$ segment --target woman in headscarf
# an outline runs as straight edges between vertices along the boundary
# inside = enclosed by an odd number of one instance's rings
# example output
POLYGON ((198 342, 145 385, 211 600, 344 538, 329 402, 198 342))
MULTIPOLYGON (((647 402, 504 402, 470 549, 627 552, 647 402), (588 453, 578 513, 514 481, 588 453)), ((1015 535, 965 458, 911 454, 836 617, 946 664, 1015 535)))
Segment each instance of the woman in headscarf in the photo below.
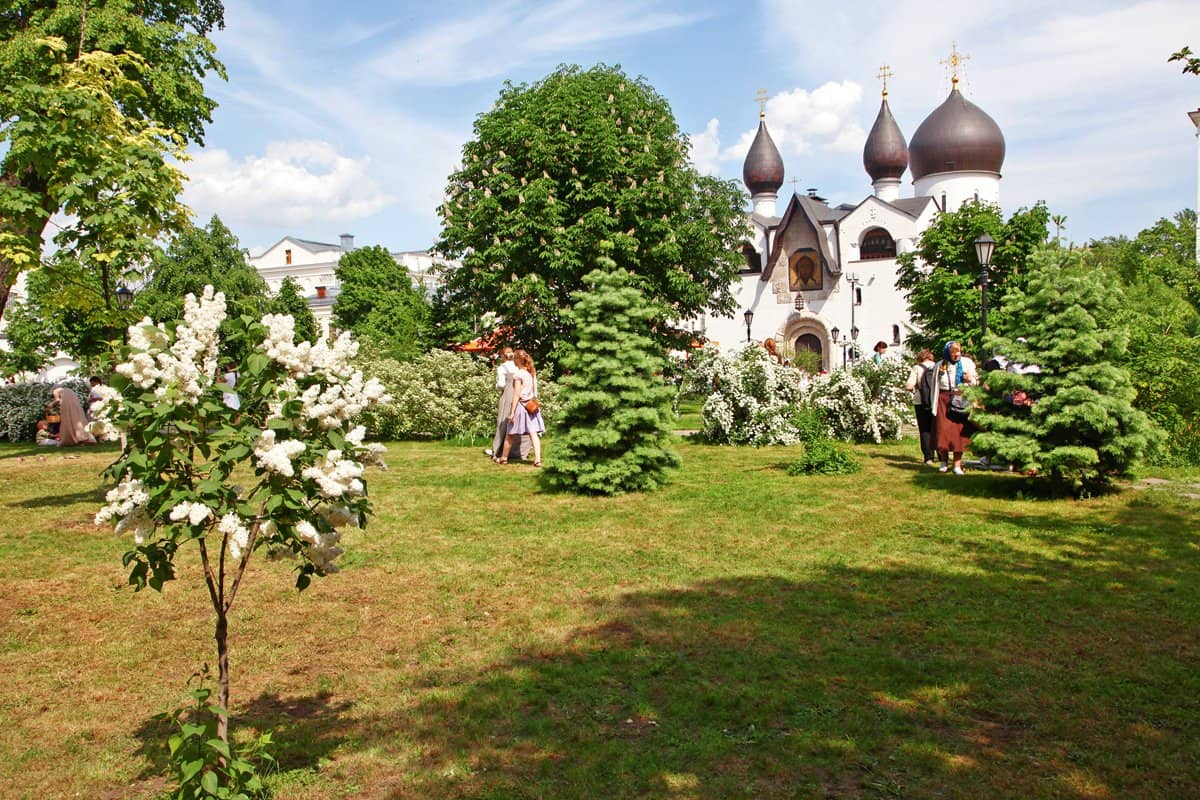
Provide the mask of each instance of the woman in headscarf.
POLYGON ((96 445, 95 437, 87 430, 88 421, 78 397, 72 390, 61 386, 53 389, 52 396, 59 403, 61 419, 59 434, 59 444, 64 447, 75 445, 96 445))
POLYGON ((963 354, 959 342, 951 341, 944 348, 942 361, 937 365, 938 377, 935 386, 932 408, 935 419, 935 442, 941 461, 939 471, 947 472, 949 468, 949 455, 953 454, 953 472, 957 475, 963 474, 962 455, 971 442, 965 431, 966 417, 953 414, 949 408, 953 397, 961 394, 961 385, 975 385, 978 381, 975 363, 963 354))

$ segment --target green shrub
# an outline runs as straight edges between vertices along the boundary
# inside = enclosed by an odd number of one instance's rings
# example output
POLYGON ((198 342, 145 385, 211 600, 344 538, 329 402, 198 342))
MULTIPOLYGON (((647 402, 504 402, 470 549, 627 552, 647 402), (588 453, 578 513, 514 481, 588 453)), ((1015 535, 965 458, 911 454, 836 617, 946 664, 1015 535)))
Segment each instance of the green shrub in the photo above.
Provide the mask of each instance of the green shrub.
POLYGON ((79 398, 86 410, 89 385, 83 379, 71 378, 56 383, 34 382, 0 385, 0 437, 13 442, 34 440, 37 422, 45 417, 45 406, 50 402, 53 389, 58 385, 72 390, 79 398))
POLYGON ((820 438, 805 442, 803 455, 787 467, 788 475, 810 475, 814 474, 831 475, 855 474, 861 471, 861 465, 845 444, 826 438, 820 438))
MULTIPOLYGON (((472 355, 435 349, 420 355, 410 362, 401 362, 385 357, 359 359, 365 375, 381 380, 391 396, 390 402, 365 412, 360 420, 373 440, 390 440, 430 436, 444 439, 481 437, 490 439, 495 429, 498 396, 494 388, 494 372, 488 364, 472 355)), ((547 422, 552 417, 557 397, 557 386, 544 374, 538 374, 539 396, 547 422)))

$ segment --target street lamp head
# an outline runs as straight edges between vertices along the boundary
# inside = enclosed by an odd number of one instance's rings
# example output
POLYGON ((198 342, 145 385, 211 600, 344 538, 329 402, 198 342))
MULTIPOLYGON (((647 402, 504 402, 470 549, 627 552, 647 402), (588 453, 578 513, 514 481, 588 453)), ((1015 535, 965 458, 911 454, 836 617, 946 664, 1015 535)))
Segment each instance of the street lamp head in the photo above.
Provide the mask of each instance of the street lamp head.
POLYGON ((754 313, 751 309, 745 310, 743 315, 744 321, 747 327, 751 326, 753 319, 754 313))
POLYGON ((990 266, 993 253, 997 243, 992 237, 985 232, 974 241, 978 261, 982 269, 986 270, 990 266))
POLYGON ((122 285, 115 290, 115 296, 118 307, 122 309, 129 309, 132 304, 134 295, 133 291, 126 286, 122 285))
POLYGON ((839 339, 840 329, 835 326, 831 328, 830 332, 833 342, 837 343, 839 339))
POLYGON ((857 326, 852 326, 850 333, 852 340, 856 341, 859 335, 860 331, 857 326))

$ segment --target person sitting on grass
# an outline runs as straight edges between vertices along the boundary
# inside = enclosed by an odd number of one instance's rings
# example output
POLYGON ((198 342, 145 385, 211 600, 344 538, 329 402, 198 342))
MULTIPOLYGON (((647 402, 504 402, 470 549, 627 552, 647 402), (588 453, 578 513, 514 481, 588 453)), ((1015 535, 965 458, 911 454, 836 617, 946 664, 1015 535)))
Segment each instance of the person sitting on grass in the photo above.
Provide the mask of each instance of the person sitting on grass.
POLYGON ((36 423, 36 432, 35 441, 38 446, 59 446, 59 439, 50 431, 50 423, 44 419, 36 423))

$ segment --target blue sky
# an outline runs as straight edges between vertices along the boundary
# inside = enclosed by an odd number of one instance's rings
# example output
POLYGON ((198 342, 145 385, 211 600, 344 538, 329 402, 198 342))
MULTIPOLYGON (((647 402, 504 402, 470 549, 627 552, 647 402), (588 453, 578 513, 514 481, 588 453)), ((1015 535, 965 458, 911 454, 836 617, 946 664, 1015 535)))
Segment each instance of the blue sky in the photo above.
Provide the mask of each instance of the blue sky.
MULTIPOLYGON (((1200 50, 1200 3, 1189 0, 1042 2, 1015 0, 808 3, 653 0, 569 0, 432 3, 294 0, 227 0, 226 29, 214 36, 229 79, 209 81, 209 91, 220 102, 203 148, 192 148, 186 199, 202 223, 216 212, 253 251, 289 235, 334 242, 340 233, 353 233, 359 245, 382 244, 394 250, 427 249, 439 234, 436 206, 476 116, 490 107, 504 81, 532 83, 562 63, 620 64, 628 74, 644 76, 670 103, 701 170, 739 180, 746 147, 757 123, 756 91, 768 89, 767 123, 787 165, 785 189, 814 187, 832 202, 858 202, 871 191, 861 160, 862 144, 879 108, 879 65, 891 65, 890 104, 906 138, 950 91, 945 60, 953 43, 966 55, 963 90, 1001 125, 1008 147, 1000 193, 1006 213, 1044 198, 1053 212, 1068 215, 1065 236, 1076 241, 1137 231, 1196 202, 1197 142, 1186 112, 1200 106, 1200 77, 1182 75, 1166 58, 1186 43, 1200 50)), ((911 195, 911 175, 905 174, 904 195, 911 195)))

